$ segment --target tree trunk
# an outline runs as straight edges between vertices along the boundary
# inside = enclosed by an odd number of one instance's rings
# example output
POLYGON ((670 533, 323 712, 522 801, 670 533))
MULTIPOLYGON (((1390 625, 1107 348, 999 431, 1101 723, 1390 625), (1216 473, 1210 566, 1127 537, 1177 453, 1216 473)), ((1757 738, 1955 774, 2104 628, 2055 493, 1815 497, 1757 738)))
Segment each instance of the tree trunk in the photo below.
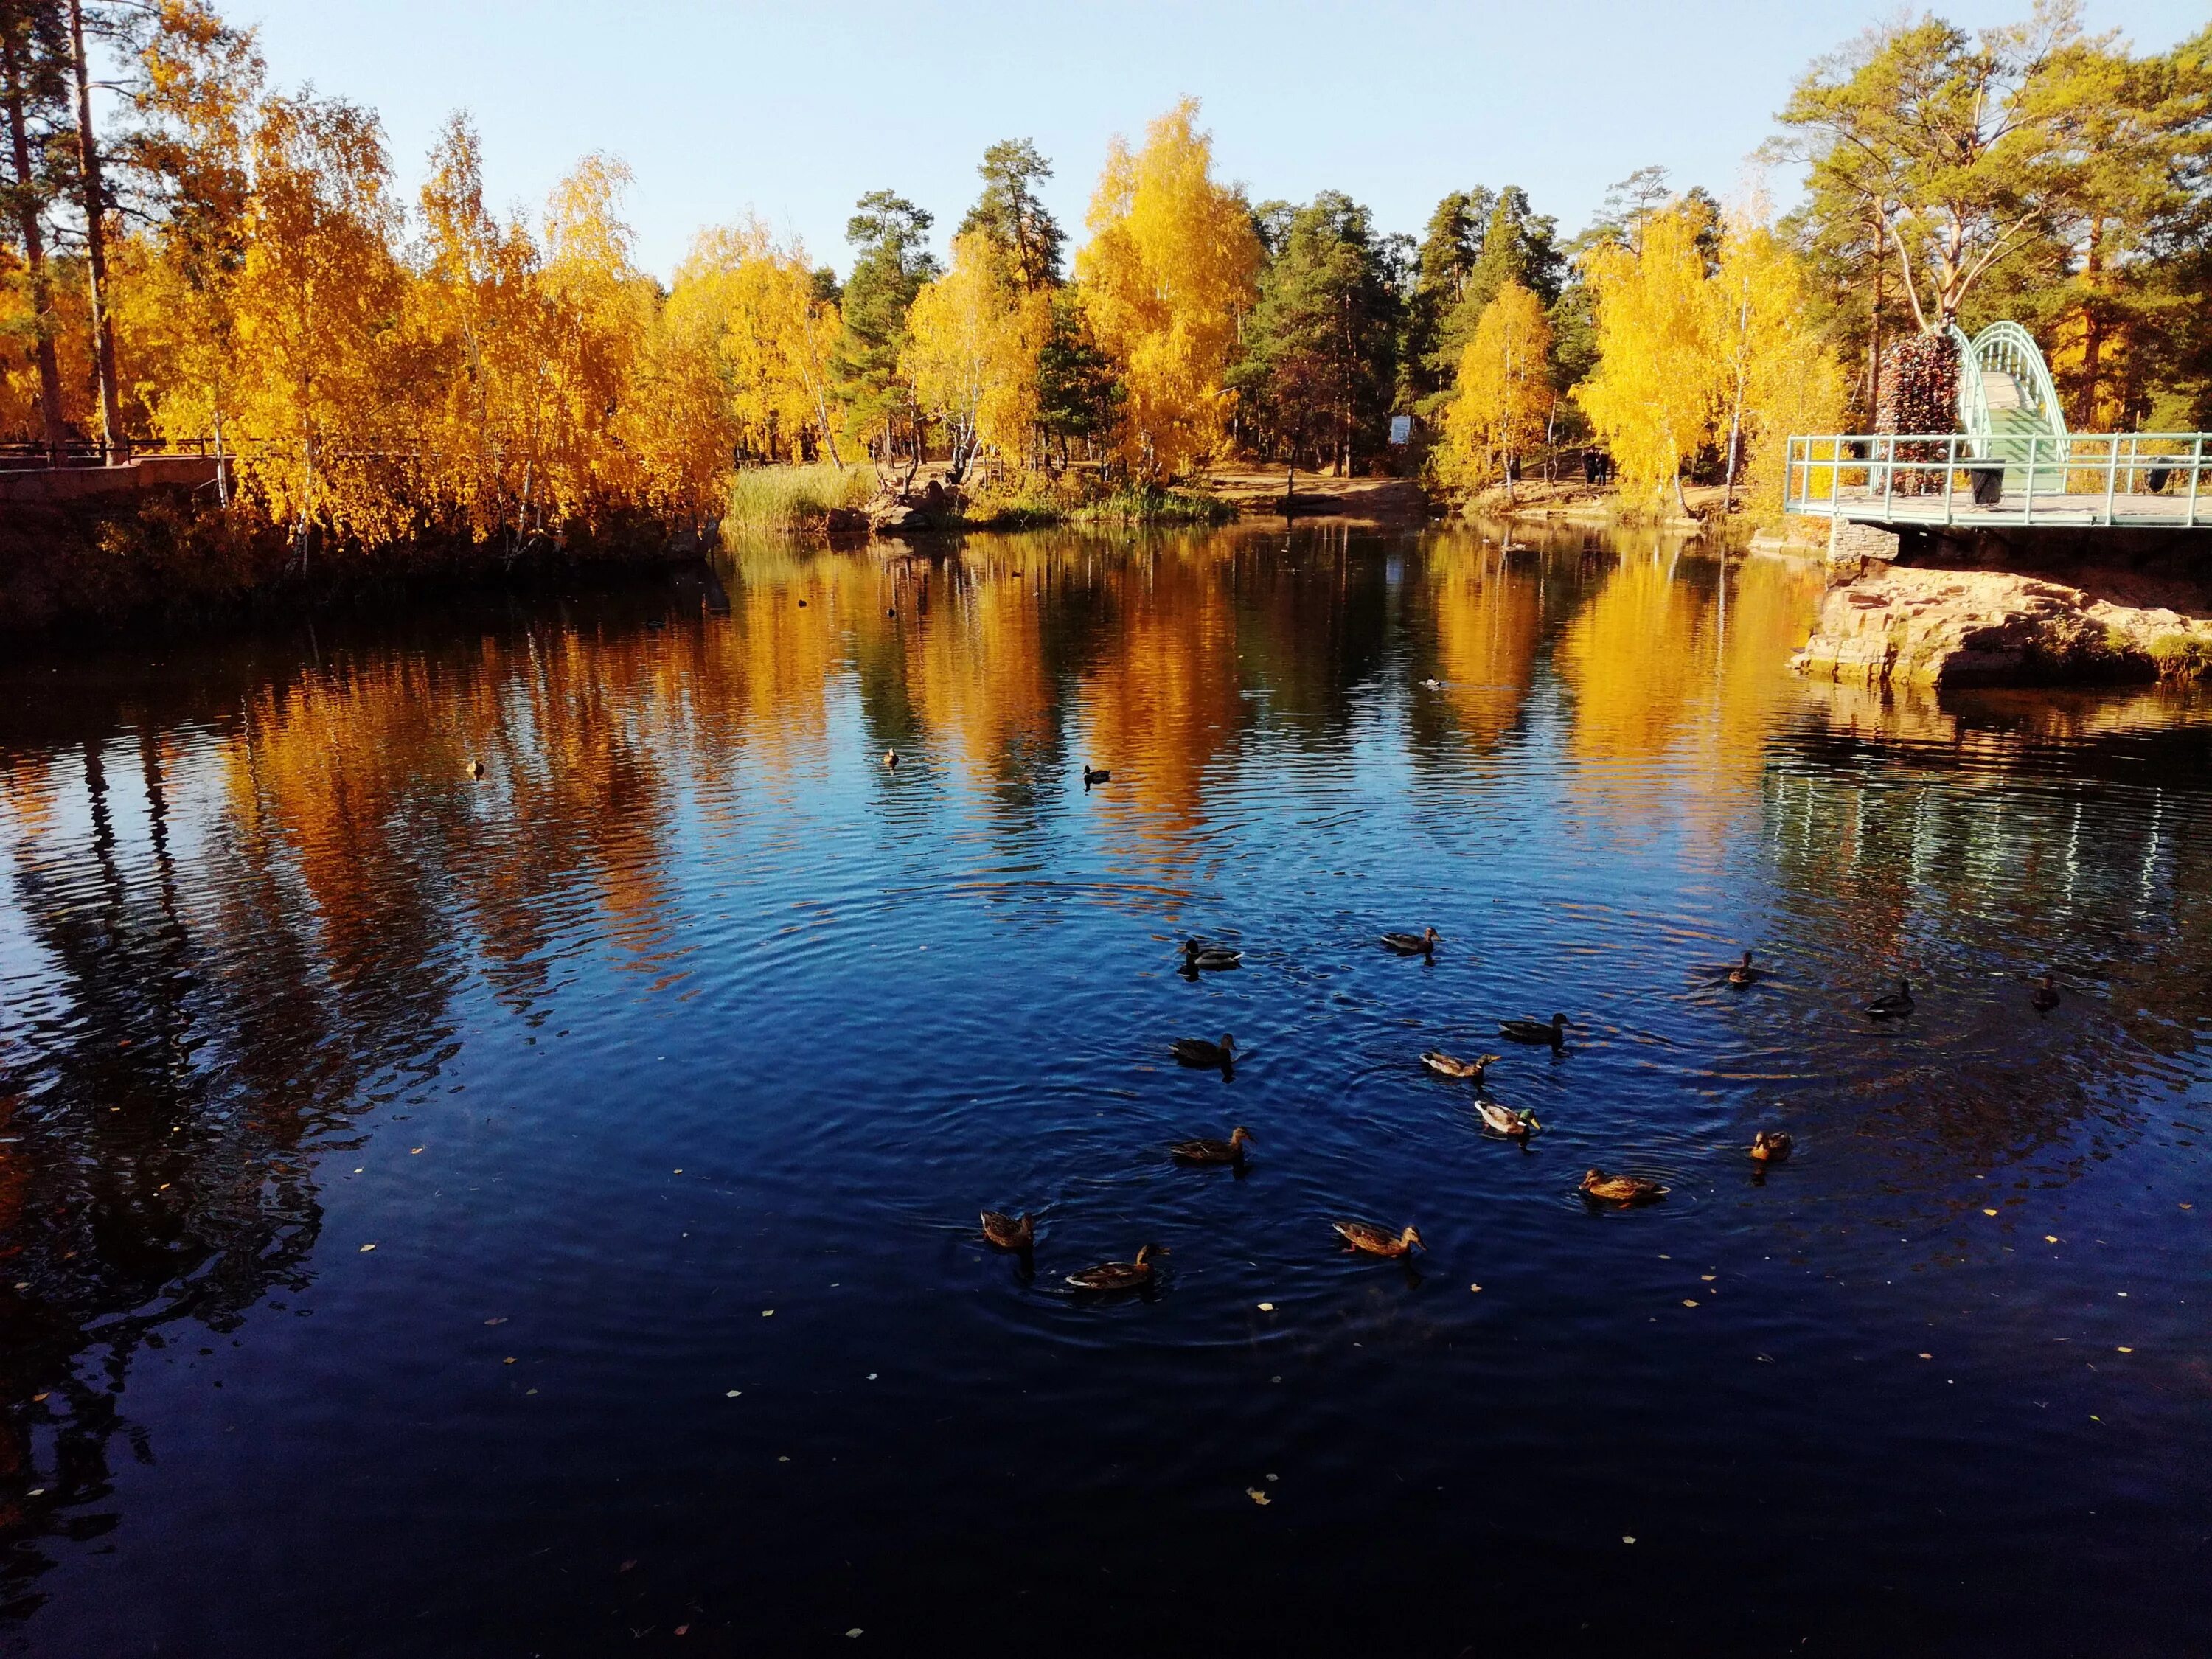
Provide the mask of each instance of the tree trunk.
POLYGON ((77 138, 86 226, 89 295, 100 402, 102 447, 110 464, 126 459, 127 447, 123 434, 112 322, 109 313, 104 217, 105 200, 99 154, 92 125, 88 66, 85 51, 81 0, 70 0, 69 12, 77 111, 77 138))
POLYGON ((2083 283, 2088 296, 2084 307, 2083 387, 2075 418, 2082 428, 2099 428, 2097 395, 2103 342, 2103 320, 2097 297, 2103 270, 2101 243, 2102 221, 2092 220, 2084 261, 2083 283))
POLYGON ((40 407, 49 466, 59 465, 66 438, 62 410, 62 389, 54 339, 56 327, 46 270, 39 207, 34 198, 19 57, 12 36, 0 30, 0 59, 4 61, 6 106, 9 122, 14 169, 18 194, 19 221, 36 332, 34 349, 40 386, 40 407))

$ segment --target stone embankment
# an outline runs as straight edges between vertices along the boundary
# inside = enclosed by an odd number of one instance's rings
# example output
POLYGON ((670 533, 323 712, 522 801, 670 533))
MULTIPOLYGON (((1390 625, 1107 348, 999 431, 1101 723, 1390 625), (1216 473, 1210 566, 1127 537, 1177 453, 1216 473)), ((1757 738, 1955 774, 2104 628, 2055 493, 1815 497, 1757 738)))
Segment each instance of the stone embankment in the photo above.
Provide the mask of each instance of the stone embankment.
POLYGON ((1830 557, 1835 582, 1823 600, 1812 637, 1791 663, 1801 672, 1844 682, 1937 687, 2136 683, 2197 676, 2212 663, 2212 621, 2163 607, 2115 604, 2086 587, 2043 576, 1996 570, 1893 564, 1856 548, 1841 536, 1830 557))

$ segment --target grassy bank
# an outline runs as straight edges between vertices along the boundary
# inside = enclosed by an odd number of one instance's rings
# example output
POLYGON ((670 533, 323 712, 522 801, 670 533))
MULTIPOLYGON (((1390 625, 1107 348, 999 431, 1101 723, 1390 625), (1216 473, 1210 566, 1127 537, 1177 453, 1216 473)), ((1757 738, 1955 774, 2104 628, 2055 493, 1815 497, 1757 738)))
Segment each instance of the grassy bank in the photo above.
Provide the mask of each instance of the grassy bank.
MULTIPOLYGON (((1237 515, 1237 505, 1204 490, 1131 485, 1101 494, 1094 479, 1070 473, 1055 479, 1028 475, 1003 486, 985 483, 969 493, 960 516, 945 529, 1012 531, 1064 525, 1212 525, 1232 521, 1237 515)), ((732 476, 725 524, 731 530, 759 533, 807 533, 824 531, 833 509, 865 507, 878 492, 878 473, 872 465, 838 468, 821 465, 746 468, 732 476)), ((929 481, 926 474, 916 478, 916 492, 929 481)))
POLYGON ((863 463, 842 468, 826 462, 809 465, 747 467, 733 474, 728 490, 726 524, 734 530, 776 532, 821 531, 835 508, 864 507, 877 493, 878 479, 873 465, 863 463))

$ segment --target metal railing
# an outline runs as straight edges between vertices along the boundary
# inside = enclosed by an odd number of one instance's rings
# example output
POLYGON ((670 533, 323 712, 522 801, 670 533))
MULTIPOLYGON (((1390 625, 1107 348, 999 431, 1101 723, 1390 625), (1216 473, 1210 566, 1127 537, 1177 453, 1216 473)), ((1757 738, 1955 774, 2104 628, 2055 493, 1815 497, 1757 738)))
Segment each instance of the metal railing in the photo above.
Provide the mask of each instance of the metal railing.
POLYGON ((1788 441, 1784 506, 1788 514, 1919 525, 2047 525, 2192 528, 2212 525, 2212 433, 2021 435, 2002 455, 1980 453, 1983 446, 1966 434, 1793 435, 1788 441))

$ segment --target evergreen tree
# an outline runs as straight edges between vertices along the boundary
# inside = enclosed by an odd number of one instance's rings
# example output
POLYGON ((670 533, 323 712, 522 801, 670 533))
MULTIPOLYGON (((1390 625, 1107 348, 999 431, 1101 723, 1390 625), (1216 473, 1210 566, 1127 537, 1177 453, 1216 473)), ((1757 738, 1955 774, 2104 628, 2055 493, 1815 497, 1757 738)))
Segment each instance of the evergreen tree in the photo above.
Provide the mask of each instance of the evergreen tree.
POLYGON ((1290 216, 1273 257, 1261 273, 1258 301, 1245 328, 1243 357, 1231 372, 1231 383, 1244 398, 1248 434, 1268 454, 1345 469, 1380 446, 1394 389, 1399 301, 1369 211, 1340 192, 1325 191, 1290 216))
POLYGON ((923 240, 934 216, 891 191, 878 190, 862 196, 847 227, 847 241, 860 251, 843 289, 842 337, 830 365, 854 437, 877 447, 887 461, 901 432, 918 444, 919 427, 912 389, 900 370, 900 358, 907 343, 907 313, 921 287, 940 272, 923 240))
POLYGON ((1036 292, 1060 283, 1065 233, 1036 195, 1036 185, 1052 176, 1052 167, 1036 150, 1031 140, 1006 140, 990 146, 977 170, 986 187, 957 229, 959 237, 981 233, 997 247, 1018 285, 1025 292, 1036 292))
POLYGON ((1109 358, 1095 340, 1080 303, 1071 295, 1054 295, 1048 329, 1039 353, 1037 368, 1037 423, 1048 438, 1059 439, 1061 465, 1068 461, 1070 441, 1101 438, 1109 434, 1126 397, 1109 358))
POLYGON ((1424 411, 1434 416, 1485 311, 1510 283, 1528 289, 1549 307, 1560 295, 1567 265, 1557 243, 1556 220, 1534 212, 1525 191, 1509 185, 1494 198, 1475 255, 1468 265, 1453 301, 1440 318, 1425 362, 1443 390, 1431 395, 1424 411))

